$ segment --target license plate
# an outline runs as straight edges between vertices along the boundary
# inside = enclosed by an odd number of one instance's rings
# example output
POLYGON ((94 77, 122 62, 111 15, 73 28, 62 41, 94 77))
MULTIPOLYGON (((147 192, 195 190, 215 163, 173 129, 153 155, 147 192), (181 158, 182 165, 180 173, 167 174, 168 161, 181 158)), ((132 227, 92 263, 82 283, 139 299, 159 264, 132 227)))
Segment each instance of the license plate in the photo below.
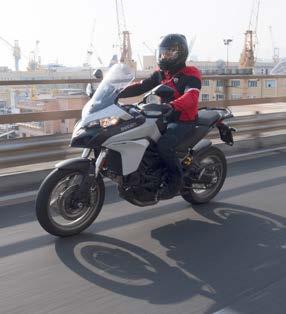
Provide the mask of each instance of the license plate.
POLYGON ((228 145, 232 146, 234 144, 232 132, 236 130, 232 128, 225 124, 220 124, 218 127, 221 139, 224 142, 228 145))

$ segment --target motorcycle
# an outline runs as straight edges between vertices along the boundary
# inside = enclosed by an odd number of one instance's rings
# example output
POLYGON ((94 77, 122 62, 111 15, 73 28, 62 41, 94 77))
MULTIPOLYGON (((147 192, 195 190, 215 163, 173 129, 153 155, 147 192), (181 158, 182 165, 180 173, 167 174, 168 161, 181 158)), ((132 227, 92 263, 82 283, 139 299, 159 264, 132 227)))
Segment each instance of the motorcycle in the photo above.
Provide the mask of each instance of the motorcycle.
MULTIPOLYGON (((105 186, 103 178, 108 178, 117 184, 120 197, 137 206, 147 206, 154 205, 159 202, 158 193, 166 177, 167 171, 160 159, 156 149, 157 142, 166 129, 171 110, 170 106, 165 104, 172 98, 174 92, 172 88, 164 85, 159 85, 146 95, 141 103, 128 105, 121 105, 117 100, 120 91, 134 79, 134 75, 126 64, 115 64, 93 93, 90 83, 87 88, 90 99, 82 110, 82 116, 75 126, 72 135, 70 146, 83 148, 82 156, 63 161, 57 164, 54 169, 45 179, 39 189, 36 200, 36 215, 41 226, 49 233, 61 237, 69 236, 79 233, 88 227, 98 216, 103 206, 105 194, 105 186), (162 101, 161 105, 147 100, 156 97, 162 101)), ((203 138, 217 126, 221 138, 226 144, 233 145, 233 129, 223 121, 234 116, 229 109, 204 107, 199 110, 195 131, 190 138, 186 138, 185 142, 177 148, 176 152, 181 161, 183 172, 183 185, 179 194, 190 204, 202 204, 210 201, 221 189, 225 180, 227 169, 225 154, 209 140, 203 138)))

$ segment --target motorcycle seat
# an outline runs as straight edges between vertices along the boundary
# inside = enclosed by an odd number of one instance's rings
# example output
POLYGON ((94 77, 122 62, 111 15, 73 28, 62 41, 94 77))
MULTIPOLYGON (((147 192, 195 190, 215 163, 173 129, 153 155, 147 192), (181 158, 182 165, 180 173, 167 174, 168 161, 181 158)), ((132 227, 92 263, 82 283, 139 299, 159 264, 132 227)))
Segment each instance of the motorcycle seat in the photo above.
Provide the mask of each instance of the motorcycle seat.
POLYGON ((198 114, 197 125, 202 125, 209 126, 213 124, 220 118, 220 114, 216 111, 212 110, 199 110, 198 114))

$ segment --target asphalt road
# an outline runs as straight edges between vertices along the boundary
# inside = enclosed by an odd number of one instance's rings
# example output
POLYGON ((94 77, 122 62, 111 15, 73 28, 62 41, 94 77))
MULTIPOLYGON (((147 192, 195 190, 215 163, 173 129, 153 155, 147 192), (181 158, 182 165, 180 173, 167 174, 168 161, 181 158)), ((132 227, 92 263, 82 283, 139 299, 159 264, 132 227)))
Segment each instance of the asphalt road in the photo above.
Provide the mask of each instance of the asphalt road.
POLYGON ((138 208, 118 198, 114 187, 108 187, 106 203, 97 221, 85 232, 73 238, 59 239, 44 232, 35 219, 33 202, 0 207, 0 313, 38 314, 45 313, 62 314, 97 313, 101 314, 170 313, 255 313, 264 314, 286 313, 286 150, 252 157, 246 160, 233 162, 229 165, 229 171, 225 186, 217 198, 207 205, 193 207, 179 197, 152 207, 138 208))

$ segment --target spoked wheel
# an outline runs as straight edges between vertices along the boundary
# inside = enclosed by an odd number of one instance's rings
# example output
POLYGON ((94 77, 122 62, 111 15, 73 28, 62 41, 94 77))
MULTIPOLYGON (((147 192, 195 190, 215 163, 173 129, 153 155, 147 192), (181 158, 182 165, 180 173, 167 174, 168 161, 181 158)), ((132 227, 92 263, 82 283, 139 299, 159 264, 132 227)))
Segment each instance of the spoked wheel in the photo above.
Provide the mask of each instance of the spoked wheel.
POLYGON ((78 170, 55 169, 44 181, 39 190, 36 201, 36 213, 39 222, 44 229, 51 234, 58 236, 70 236, 78 233, 87 228, 96 218, 100 212, 103 204, 105 191, 104 185, 101 175, 96 179, 92 177, 92 180, 87 177, 89 174, 78 170))
POLYGON ((215 147, 210 147, 205 153, 200 156, 198 162, 202 170, 203 168, 203 175, 207 175, 211 178, 211 182, 205 183, 193 183, 191 187, 186 187, 181 194, 184 199, 188 202, 195 204, 201 204, 209 202, 213 198, 217 195, 224 183, 226 175, 227 169, 227 165, 225 157, 222 151, 215 147))

